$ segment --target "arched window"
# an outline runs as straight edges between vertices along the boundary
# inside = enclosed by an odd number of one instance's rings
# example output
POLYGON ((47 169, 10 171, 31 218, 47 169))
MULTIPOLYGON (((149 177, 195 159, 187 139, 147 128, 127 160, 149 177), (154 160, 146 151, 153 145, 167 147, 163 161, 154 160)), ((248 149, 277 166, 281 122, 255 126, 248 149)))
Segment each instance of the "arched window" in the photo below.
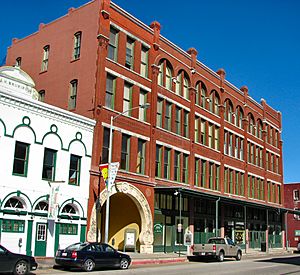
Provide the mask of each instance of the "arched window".
POLYGON ((244 116, 242 108, 239 105, 236 109, 235 114, 235 125, 240 128, 242 129, 243 127, 243 118, 244 116))
POLYGON ((256 134, 257 132, 257 137, 260 139, 264 138, 263 137, 263 125, 261 120, 259 118, 257 121, 257 130, 256 134))
POLYGON ((206 87, 203 82, 202 83, 201 81, 196 84, 196 104, 204 108, 206 107, 207 91, 206 87))
POLYGON ((74 33, 74 43, 73 54, 73 58, 74 60, 79 58, 80 56, 81 41, 82 33, 81 31, 74 33))
POLYGON ((166 60, 162 60, 159 65, 158 83, 160 86, 164 86, 166 88, 170 90, 172 90, 172 68, 168 61, 166 60))
POLYGON ((209 98, 209 111, 217 115, 219 115, 219 105, 220 101, 218 93, 214 90, 213 90, 210 95, 209 98))
POLYGON ((47 201, 40 201, 36 206, 34 209, 34 211, 41 212, 48 212, 48 208, 49 206, 47 201))
POLYGON ((78 212, 74 205, 70 204, 68 204, 64 206, 61 212, 62 215, 69 215, 67 216, 74 215, 78 215, 78 212))
POLYGON ((255 132, 256 128, 254 118, 252 114, 253 113, 249 113, 248 116, 248 132, 253 135, 255 135, 255 132))
POLYGON ((176 94, 180 95, 187 99, 189 99, 189 91, 188 93, 189 80, 187 75, 182 69, 177 76, 176 87, 176 94))
POLYGON ((13 197, 6 201, 5 206, 4 204, 4 208, 16 210, 25 210, 26 208, 23 202, 19 199, 15 197, 13 197))
POLYGON ((226 99, 225 102, 225 120, 226 120, 231 123, 233 123, 233 118, 234 116, 233 113, 234 115, 233 110, 233 105, 231 101, 229 100, 231 99, 226 99))

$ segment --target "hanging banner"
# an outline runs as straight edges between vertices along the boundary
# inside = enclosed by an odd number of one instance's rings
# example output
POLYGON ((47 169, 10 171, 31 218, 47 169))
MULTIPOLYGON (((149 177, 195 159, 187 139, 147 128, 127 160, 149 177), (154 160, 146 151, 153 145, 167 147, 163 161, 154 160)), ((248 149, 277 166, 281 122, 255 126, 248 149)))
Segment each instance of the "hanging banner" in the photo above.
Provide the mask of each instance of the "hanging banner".
POLYGON ((56 220, 58 215, 58 195, 60 187, 60 183, 58 183, 52 182, 50 188, 49 200, 48 215, 48 220, 56 220))
POLYGON ((108 180, 107 182, 108 176, 108 167, 109 167, 108 163, 104 164, 100 164, 99 167, 99 168, 101 172, 101 174, 105 182, 106 186, 107 187, 108 180))
POLYGON ((110 162, 109 167, 108 171, 109 169, 107 184, 107 189, 108 187, 109 191, 114 183, 118 170, 119 166, 119 162, 113 162, 115 163, 111 163, 110 162))

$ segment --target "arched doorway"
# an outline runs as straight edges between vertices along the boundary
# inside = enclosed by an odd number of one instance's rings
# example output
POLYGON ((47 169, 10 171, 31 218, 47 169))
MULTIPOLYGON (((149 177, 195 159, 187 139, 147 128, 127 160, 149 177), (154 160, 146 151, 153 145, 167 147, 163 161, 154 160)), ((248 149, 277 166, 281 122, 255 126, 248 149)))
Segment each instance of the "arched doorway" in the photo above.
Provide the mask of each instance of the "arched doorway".
MULTIPOLYGON (((153 253, 153 221, 150 207, 146 198, 140 190, 134 186, 126 182, 118 182, 117 185, 112 188, 110 200, 110 215, 109 238, 109 243, 114 245, 115 248, 123 250, 124 241, 125 229, 135 229, 137 234, 137 247, 141 253, 153 253)), ((100 195, 98 206, 98 211, 95 204, 92 210, 90 221, 90 225, 87 237, 88 241, 96 241, 98 236, 98 241, 102 240, 101 233, 104 234, 105 207, 107 196, 106 190, 103 190, 100 195)))

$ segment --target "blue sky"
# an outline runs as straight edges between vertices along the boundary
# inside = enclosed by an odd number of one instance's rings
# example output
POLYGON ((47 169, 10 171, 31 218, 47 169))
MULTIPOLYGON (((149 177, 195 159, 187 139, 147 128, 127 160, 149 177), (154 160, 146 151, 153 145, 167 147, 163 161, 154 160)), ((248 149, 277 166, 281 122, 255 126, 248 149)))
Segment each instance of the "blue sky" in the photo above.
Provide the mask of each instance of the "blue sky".
MULTIPOLYGON (((225 68, 227 80, 239 88, 244 85, 248 86, 250 96, 259 102, 262 97, 275 109, 281 111, 283 118, 283 130, 282 134, 284 161, 284 182, 300 182, 300 144, 299 140, 300 134, 299 104, 300 100, 300 0, 216 0, 212 1, 202 0, 179 1, 175 0, 152 1, 148 0, 115 0, 114 2, 148 25, 155 20, 159 21, 162 26, 161 34, 185 50, 194 46, 198 51, 198 59, 213 70, 225 68)), ((87 2, 86 0, 54 0, 50 1, 32 0, 12 0, 1 2, 0 31, 0 65, 6 56, 6 48, 11 44, 12 38, 22 38, 38 30, 39 22, 47 23, 67 13, 69 7, 77 7, 87 2)))

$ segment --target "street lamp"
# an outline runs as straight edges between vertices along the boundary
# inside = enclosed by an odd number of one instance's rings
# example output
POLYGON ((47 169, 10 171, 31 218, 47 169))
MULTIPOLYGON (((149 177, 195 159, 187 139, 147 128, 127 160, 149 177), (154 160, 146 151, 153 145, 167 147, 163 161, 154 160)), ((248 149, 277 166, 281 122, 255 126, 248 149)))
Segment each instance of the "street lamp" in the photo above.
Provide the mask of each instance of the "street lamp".
POLYGON ((181 256, 181 252, 182 238, 183 229, 182 216, 182 194, 180 189, 174 192, 174 194, 176 197, 179 193, 179 223, 181 223, 177 225, 177 230, 179 233, 179 242, 180 240, 179 247, 179 257, 181 256))
MULTIPOLYGON (((110 123, 110 130, 109 143, 109 147, 108 164, 110 165, 112 161, 112 140, 113 130, 112 132, 113 126, 113 121, 119 117, 120 116, 124 115, 124 114, 133 110, 137 108, 141 108, 146 109, 150 107, 150 103, 146 103, 129 109, 124 111, 121 113, 115 116, 111 116, 110 123)), ((107 188, 107 195, 106 208, 105 227, 105 235, 104 242, 107 243, 108 243, 109 222, 110 200, 110 186, 108 183, 107 188)), ((108 169, 108 179, 110 179, 110 169, 108 169)))

